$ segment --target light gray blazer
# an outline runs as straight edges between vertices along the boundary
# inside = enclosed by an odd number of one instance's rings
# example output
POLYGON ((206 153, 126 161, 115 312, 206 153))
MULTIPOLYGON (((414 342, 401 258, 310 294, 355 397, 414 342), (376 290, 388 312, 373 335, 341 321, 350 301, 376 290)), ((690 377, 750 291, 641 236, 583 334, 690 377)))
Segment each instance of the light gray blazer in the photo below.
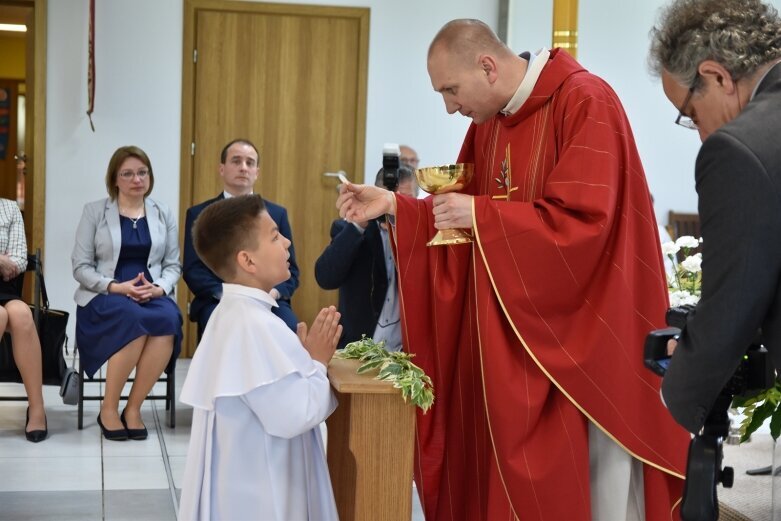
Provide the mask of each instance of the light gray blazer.
MULTIPOLYGON (((98 294, 107 294, 107 289, 110 282, 123 282, 114 280, 114 274, 121 248, 121 228, 117 201, 108 198, 86 204, 76 232, 75 245, 71 256, 73 276, 80 285, 73 296, 77 305, 85 306, 98 294)), ((161 287, 170 298, 181 275, 181 267, 179 259, 178 232, 176 219, 168 207, 148 197, 145 200, 145 213, 151 237, 151 246, 147 267, 155 284, 161 287)))

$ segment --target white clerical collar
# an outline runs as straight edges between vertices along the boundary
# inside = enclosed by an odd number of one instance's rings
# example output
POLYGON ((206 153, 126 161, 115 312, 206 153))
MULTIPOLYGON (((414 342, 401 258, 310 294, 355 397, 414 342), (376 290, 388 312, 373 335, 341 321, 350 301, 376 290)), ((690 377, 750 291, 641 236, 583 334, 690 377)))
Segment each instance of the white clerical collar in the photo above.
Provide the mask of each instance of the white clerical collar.
POLYGON ((263 290, 239 284, 227 283, 223 282, 223 298, 227 295, 240 295, 255 299, 265 303, 273 307, 277 307, 278 305, 277 301, 270 296, 270 294, 263 290))
POLYGON ((536 55, 532 54, 529 59, 526 72, 518 88, 515 93, 504 108, 502 109, 501 113, 508 116, 517 112, 529 97, 542 71, 550 56, 550 52, 547 48, 543 47, 536 55))
MULTIPOLYGON (((227 199, 234 197, 233 195, 228 192, 224 190, 223 193, 224 198, 227 199)), ((250 193, 246 195, 251 195, 255 192, 250 192, 250 193)))

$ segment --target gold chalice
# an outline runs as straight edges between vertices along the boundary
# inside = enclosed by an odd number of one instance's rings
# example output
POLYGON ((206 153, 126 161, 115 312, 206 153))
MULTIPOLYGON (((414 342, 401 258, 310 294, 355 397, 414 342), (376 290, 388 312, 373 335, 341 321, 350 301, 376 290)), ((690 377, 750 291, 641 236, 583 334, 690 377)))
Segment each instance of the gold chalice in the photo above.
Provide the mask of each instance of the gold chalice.
MULTIPOLYGON (((460 190, 470 182, 473 176, 474 170, 474 164, 453 164, 434 167, 419 168, 415 171, 418 184, 425 191, 431 194, 441 194, 460 190)), ((458 229, 444 229, 438 231, 434 237, 428 242, 426 246, 453 245, 473 242, 471 236, 465 231, 458 229)))

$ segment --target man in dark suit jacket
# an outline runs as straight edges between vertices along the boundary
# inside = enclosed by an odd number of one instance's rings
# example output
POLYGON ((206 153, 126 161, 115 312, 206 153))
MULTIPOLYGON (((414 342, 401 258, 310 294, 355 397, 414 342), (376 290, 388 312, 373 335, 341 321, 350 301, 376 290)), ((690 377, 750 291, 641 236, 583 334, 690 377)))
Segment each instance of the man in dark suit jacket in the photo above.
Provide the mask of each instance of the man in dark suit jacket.
MULTIPOLYGON (((193 224, 204 208, 215 202, 228 197, 250 194, 257 179, 259 167, 259 155, 255 146, 247 140, 237 139, 227 144, 223 149, 221 154, 220 175, 223 181, 224 192, 216 197, 187 209, 185 228, 183 274, 185 281, 195 298, 189 305, 189 320, 198 322, 198 337, 200 338, 211 314, 221 298, 223 281, 202 262, 195 251, 191 234, 193 224)), ((298 321, 291 307, 290 300, 299 283, 299 270, 295 260, 295 253, 292 241, 292 233, 285 208, 264 199, 267 211, 279 228, 280 234, 291 240, 289 261, 291 278, 272 289, 272 297, 276 299, 278 306, 272 310, 295 332, 298 321)))
POLYGON ((758 0, 685 2, 676 0, 661 17, 660 25, 654 29, 651 56, 652 65, 661 76, 665 94, 680 112, 676 122, 698 130, 703 143, 696 162, 695 175, 702 235, 702 297, 696 308, 690 314, 676 346, 662 386, 663 398, 674 418, 691 432, 698 433, 721 390, 732 375, 759 328, 776 367, 781 368, 781 168, 781 46, 781 22, 776 11, 758 0))
MULTIPOLYGON (((332 240, 315 263, 315 277, 320 287, 328 290, 339 289, 338 309, 342 316, 343 332, 337 348, 342 348, 348 343, 358 340, 364 335, 374 337, 376 332, 381 332, 375 340, 383 339, 395 345, 386 345, 386 349, 392 350, 401 348, 401 327, 398 318, 398 308, 392 309, 398 297, 392 254, 386 244, 387 231, 381 228, 387 224, 374 220, 366 222, 354 223, 339 218, 332 223, 330 234, 332 240), (383 326, 378 328, 378 322, 383 326)), ((414 197, 418 193, 412 170, 402 165, 399 169, 398 193, 414 197)), ((376 184, 382 186, 382 169, 377 175, 376 184)))

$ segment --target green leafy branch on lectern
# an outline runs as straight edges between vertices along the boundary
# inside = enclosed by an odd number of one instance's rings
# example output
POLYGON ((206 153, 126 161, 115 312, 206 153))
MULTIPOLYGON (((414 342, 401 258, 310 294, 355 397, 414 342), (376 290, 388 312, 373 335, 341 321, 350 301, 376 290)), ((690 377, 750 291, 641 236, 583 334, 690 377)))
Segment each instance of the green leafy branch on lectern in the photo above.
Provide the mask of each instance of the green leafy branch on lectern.
POLYGON ((414 404, 425 412, 432 406, 434 399, 433 385, 431 380, 420 367, 412 363, 411 359, 414 355, 402 352, 389 352, 384 347, 384 341, 377 343, 372 339, 364 335, 360 340, 347 344, 343 349, 336 352, 335 357, 345 359, 356 359, 362 362, 357 371, 359 375, 376 369, 380 370, 375 379, 391 382, 394 387, 400 389, 403 399, 414 404))

